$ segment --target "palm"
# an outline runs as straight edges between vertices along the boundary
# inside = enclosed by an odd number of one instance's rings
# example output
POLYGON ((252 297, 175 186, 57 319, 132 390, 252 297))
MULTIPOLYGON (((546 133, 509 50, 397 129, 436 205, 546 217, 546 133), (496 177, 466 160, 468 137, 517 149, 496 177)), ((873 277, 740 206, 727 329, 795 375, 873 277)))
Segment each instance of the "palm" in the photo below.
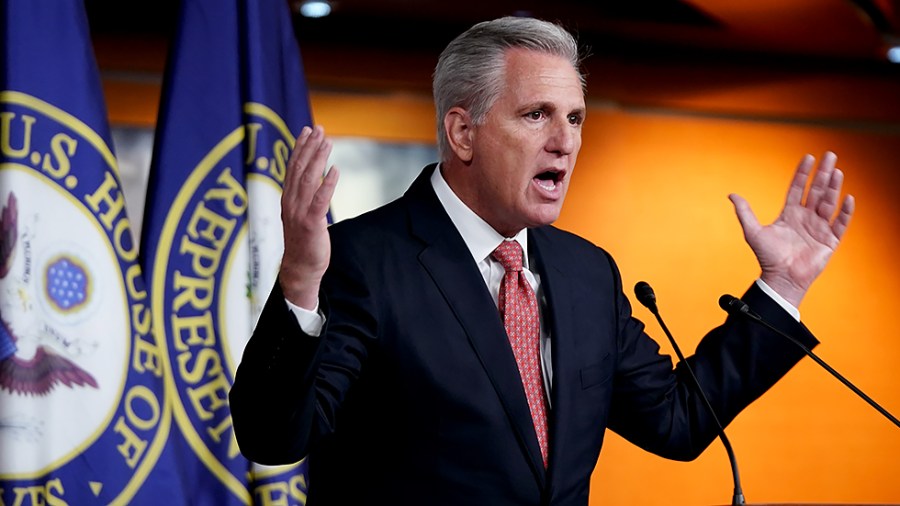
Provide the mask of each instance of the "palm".
POLYGON ((762 271, 762 279, 787 300, 796 306, 814 280, 822 271, 838 245, 853 212, 854 202, 850 195, 845 198, 838 213, 834 216, 843 180, 843 173, 834 167, 835 159, 834 154, 826 153, 819 165, 812 183, 804 199, 804 192, 814 161, 810 156, 805 157, 798 167, 790 187, 784 208, 776 221, 768 226, 761 226, 746 201, 737 195, 731 195, 746 239, 758 260, 762 271))

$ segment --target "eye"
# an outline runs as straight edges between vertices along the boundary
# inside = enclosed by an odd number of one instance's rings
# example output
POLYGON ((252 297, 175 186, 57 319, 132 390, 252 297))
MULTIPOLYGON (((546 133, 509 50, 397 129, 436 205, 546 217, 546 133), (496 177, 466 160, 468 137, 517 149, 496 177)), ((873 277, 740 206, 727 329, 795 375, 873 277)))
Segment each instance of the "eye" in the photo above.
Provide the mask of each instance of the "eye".
POLYGON ((569 114, 567 117, 568 121, 571 125, 580 125, 583 123, 584 119, 582 114, 574 113, 573 114, 569 114))
POLYGON ((537 121, 541 119, 545 116, 543 111, 539 110, 534 110, 536 111, 531 111, 525 114, 526 118, 535 121, 537 121))

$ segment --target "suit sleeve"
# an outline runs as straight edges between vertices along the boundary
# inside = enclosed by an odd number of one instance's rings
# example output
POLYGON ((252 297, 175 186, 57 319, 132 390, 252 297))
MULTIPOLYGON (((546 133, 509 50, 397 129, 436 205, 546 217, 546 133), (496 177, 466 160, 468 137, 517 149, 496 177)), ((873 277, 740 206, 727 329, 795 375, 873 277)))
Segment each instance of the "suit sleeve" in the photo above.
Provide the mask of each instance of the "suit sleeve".
POLYGON ((332 254, 331 264, 323 282, 320 297, 321 310, 327 318, 320 337, 305 335, 284 300, 280 285, 276 282, 251 338, 244 351, 229 397, 235 435, 243 455, 252 461, 269 465, 278 465, 296 462, 306 456, 319 438, 333 431, 343 400, 363 369, 375 331, 373 300, 366 286, 364 269, 359 265, 351 244, 344 244, 332 234, 332 254))
MULTIPOLYGON (((659 354, 659 346, 644 333, 644 325, 632 317, 630 304, 622 292, 620 275, 612 263, 617 293, 618 363, 614 378, 614 387, 609 427, 641 448, 664 457, 677 460, 693 460, 718 436, 718 428, 682 363, 673 370, 670 357, 659 354)), ((803 351, 786 339, 745 318, 729 316, 724 323, 707 334, 698 345, 695 354, 687 359, 723 426, 728 424, 741 411, 770 388, 804 356, 803 351)), ((754 284, 743 296, 743 300, 765 319, 811 348, 818 343, 808 330, 754 284)))

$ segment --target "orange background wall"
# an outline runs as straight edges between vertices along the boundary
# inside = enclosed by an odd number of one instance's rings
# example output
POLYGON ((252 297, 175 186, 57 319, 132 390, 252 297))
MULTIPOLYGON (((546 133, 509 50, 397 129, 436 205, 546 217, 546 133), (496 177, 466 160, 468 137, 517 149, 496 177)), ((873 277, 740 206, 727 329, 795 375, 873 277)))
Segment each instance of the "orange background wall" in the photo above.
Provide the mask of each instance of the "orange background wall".
MULTIPOLYGON (((743 240, 727 195, 733 191, 747 198, 763 223, 775 219, 795 166, 803 154, 834 150, 847 176, 846 189, 857 197, 857 212, 841 247, 801 307, 802 319, 822 341, 816 352, 890 411, 900 415, 900 334, 895 316, 895 291, 900 284, 900 263, 893 257, 900 248, 900 212, 896 209, 900 187, 900 118, 896 113, 898 85, 889 85, 884 106, 866 89, 858 89, 854 78, 801 80, 773 78, 754 82, 752 86, 717 86, 682 73, 665 86, 605 88, 591 94, 582 152, 559 226, 582 235, 609 250, 618 260, 629 295, 635 282, 643 279, 654 285, 663 315, 685 352, 691 351, 704 332, 725 319, 716 302, 722 293, 740 295, 759 273, 755 261, 743 240), (850 117, 862 102, 871 115, 860 122, 850 117)), ((782 381, 738 417, 727 430, 739 462, 748 502, 899 502, 900 431, 807 358, 782 381)), ((731 477, 726 454, 716 442, 696 462, 675 463, 647 454, 610 433, 593 478, 591 505, 730 504, 731 477)), ((311 98, 314 117, 332 135, 366 136, 393 141, 433 142, 434 119, 429 95, 420 92, 345 93, 314 91, 311 98)), ((107 77, 104 83, 114 124, 152 125, 159 96, 159 84, 126 82, 107 77)), ((668 353, 670 347, 649 312, 639 307, 634 310, 668 353)))

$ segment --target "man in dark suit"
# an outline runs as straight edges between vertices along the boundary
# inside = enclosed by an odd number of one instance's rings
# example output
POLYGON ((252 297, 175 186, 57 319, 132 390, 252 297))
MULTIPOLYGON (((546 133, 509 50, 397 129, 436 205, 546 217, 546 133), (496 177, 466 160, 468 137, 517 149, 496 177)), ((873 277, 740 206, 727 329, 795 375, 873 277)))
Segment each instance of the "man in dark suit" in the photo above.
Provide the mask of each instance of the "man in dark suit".
MULTIPOLYGON (((230 397, 234 428, 242 453, 263 464, 286 464, 309 455, 309 505, 395 504, 410 505, 585 505, 606 426, 648 451, 673 459, 694 459, 717 435, 716 425, 687 380, 634 319, 615 263, 603 249, 550 225, 558 217, 580 146, 585 107, 576 43, 562 27, 532 19, 504 18, 477 25, 453 41, 440 57, 434 80, 441 164, 427 167, 402 198, 370 213, 327 228, 325 214, 337 180, 336 168, 322 176, 331 144, 320 128, 303 129, 291 157, 282 198, 285 250, 279 278, 241 361, 230 397)), ((762 274, 743 297, 758 313, 812 346, 817 342, 799 322, 796 306, 839 242, 854 208, 851 197, 836 211, 843 176, 829 152, 819 164, 807 195, 803 193, 815 161, 809 156, 800 163, 781 216, 771 226, 761 227, 743 198, 732 196, 747 241, 760 260, 762 274)), ((690 361, 720 420, 725 424, 784 375, 803 355, 779 337, 741 319, 731 318, 704 337, 690 361)))

